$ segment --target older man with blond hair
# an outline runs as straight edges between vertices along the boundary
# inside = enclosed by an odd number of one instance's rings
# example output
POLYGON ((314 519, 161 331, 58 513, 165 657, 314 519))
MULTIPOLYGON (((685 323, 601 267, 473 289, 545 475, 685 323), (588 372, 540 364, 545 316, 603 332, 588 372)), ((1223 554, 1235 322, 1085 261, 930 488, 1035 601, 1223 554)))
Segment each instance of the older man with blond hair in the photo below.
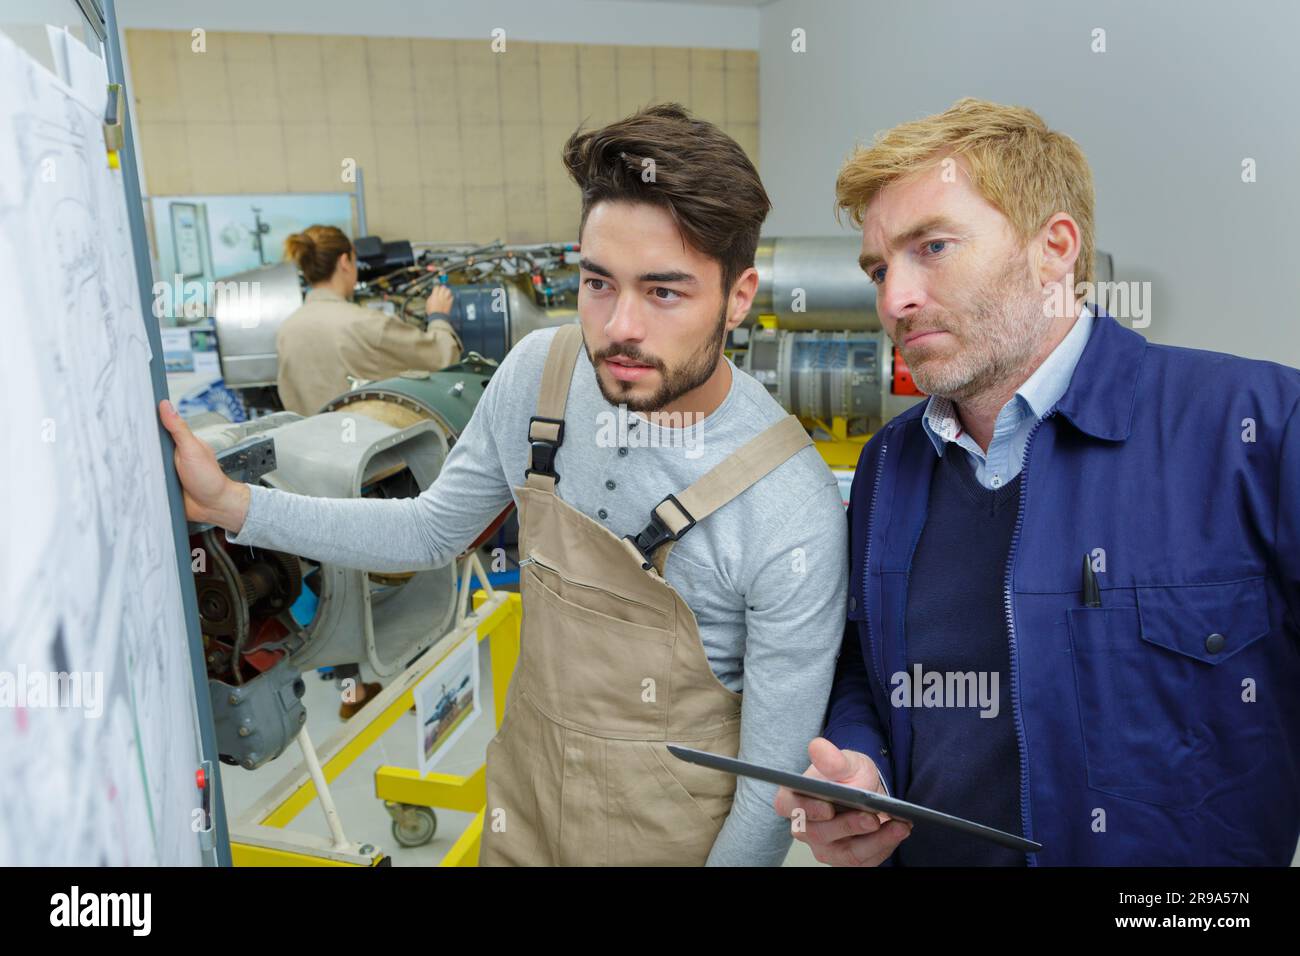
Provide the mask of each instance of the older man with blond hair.
POLYGON ((848 618, 823 737, 811 741, 809 775, 885 792, 1019 834, 1043 845, 1027 855, 944 828, 847 811, 781 790, 774 804, 821 861, 845 865, 1223 865, 1286 865, 1300 835, 1300 494, 1300 371, 1276 364, 1152 344, 1075 294, 1092 277, 1094 196, 1089 166, 1078 144, 1027 109, 966 98, 940 114, 892 128, 847 160, 837 182, 838 204, 862 230, 861 267, 876 289, 880 319, 929 399, 889 422, 864 448, 852 489, 848 618), (952 692, 970 686, 997 688, 987 701, 952 692))

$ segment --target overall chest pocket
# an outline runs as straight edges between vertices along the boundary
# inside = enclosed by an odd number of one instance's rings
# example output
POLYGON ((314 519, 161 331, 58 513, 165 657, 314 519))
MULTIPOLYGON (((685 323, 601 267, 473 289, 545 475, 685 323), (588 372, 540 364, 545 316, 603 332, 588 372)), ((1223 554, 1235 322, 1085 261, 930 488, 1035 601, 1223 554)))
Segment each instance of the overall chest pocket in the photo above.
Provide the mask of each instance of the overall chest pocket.
POLYGON ((535 552, 520 562, 521 568, 530 568, 538 581, 557 598, 575 608, 583 609, 617 622, 664 630, 669 627, 669 618, 664 612, 625 595, 616 594, 600 587, 565 576, 543 556, 535 552))
POLYGON ((644 739, 662 735, 671 687, 669 671, 676 636, 665 615, 652 607, 574 579, 533 555, 526 563, 521 561, 521 589, 523 601, 519 659, 514 678, 535 706, 547 716, 586 733, 644 739))
POLYGON ((1266 733, 1243 695, 1243 680, 1260 674, 1264 638, 1270 628, 1264 577, 1215 584, 1135 588, 1135 607, 1071 608, 1067 612, 1089 786, 1122 797, 1177 809, 1199 806, 1211 789, 1257 767, 1266 758, 1266 733))

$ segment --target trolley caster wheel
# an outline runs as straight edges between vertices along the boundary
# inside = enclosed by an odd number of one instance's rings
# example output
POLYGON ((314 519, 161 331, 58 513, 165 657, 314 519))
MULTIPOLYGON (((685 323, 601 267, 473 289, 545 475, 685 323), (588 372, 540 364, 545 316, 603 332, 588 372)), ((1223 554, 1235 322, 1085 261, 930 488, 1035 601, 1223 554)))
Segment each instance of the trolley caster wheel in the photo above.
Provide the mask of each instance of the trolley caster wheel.
POLYGON ((434 838, 437 828, 437 819, 433 810, 428 807, 397 804, 389 807, 390 814, 394 817, 391 827, 392 836, 400 846, 410 848, 426 845, 434 838))

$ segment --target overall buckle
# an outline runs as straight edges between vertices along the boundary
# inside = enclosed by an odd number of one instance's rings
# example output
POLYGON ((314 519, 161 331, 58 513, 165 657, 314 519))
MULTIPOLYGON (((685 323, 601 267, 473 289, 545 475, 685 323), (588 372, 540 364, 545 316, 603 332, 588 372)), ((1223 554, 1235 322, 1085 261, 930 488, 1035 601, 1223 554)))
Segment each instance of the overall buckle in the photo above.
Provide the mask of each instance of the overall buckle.
POLYGON ((564 420, 533 415, 529 420, 529 436, 531 449, 530 466, 525 471, 525 478, 533 472, 552 478, 558 486, 560 477, 554 470, 555 455, 564 438, 564 420), (533 438, 533 423, 553 424, 557 426, 557 434, 554 440, 533 438))
POLYGON ((643 559, 642 570, 650 570, 653 566, 652 556, 655 550, 666 542, 678 540, 696 524, 694 517, 685 509, 674 495, 669 494, 653 509, 649 524, 638 534, 625 536, 626 540, 631 542, 643 559), (663 504, 670 501, 687 520, 687 524, 674 534, 659 515, 658 510, 663 504))

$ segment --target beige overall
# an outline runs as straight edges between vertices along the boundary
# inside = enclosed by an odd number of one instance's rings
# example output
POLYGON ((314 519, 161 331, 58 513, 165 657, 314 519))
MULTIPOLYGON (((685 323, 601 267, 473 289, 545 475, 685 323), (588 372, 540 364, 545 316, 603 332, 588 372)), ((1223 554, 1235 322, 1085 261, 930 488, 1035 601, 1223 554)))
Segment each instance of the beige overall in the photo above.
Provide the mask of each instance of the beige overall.
POLYGON ((762 432, 682 492, 659 503, 645 532, 622 539, 557 497, 553 454, 563 440, 563 418, 571 376, 582 341, 580 327, 570 324, 555 335, 544 369, 536 414, 530 421, 531 455, 524 486, 515 488, 520 516, 522 619, 520 658, 510 684, 502 727, 487 749, 487 802, 480 865, 703 865, 729 811, 735 786, 734 777, 677 760, 665 748, 666 741, 733 756, 738 750, 742 698, 717 680, 704 653, 694 613, 661 575, 672 542, 811 441, 795 417, 789 415, 762 432))

